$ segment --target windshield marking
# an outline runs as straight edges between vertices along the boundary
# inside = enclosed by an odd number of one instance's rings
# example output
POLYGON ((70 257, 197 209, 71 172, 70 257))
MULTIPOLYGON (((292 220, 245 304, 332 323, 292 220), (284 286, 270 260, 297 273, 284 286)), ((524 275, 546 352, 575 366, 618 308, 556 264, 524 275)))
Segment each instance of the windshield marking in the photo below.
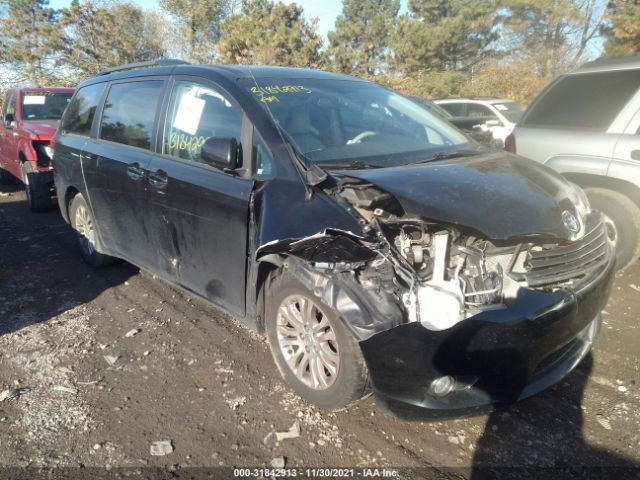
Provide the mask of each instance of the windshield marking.
POLYGON ((298 85, 286 85, 282 86, 274 85, 266 86, 259 87, 255 86, 251 88, 252 93, 253 93, 259 97, 261 101, 266 103, 279 102, 279 100, 275 94, 303 93, 308 94, 312 93, 312 90, 306 87, 298 85))

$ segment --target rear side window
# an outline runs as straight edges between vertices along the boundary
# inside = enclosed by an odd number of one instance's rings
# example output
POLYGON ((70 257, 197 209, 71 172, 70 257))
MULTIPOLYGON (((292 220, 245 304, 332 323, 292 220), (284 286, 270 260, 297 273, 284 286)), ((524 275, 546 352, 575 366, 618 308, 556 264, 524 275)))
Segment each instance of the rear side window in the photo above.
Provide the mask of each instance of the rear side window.
POLYGON ((65 133, 71 133, 84 136, 90 136, 93 120, 104 90, 105 84, 101 83, 87 86, 79 89, 69 104, 62 120, 61 130, 65 133))
POLYGON ((468 104, 467 109, 467 116, 472 117, 496 117, 495 113, 488 107, 480 104, 468 104))
POLYGON ((103 111, 100 134, 101 139, 145 149, 150 149, 156 114, 163 88, 163 81, 156 80, 115 84, 111 86, 103 111))
POLYGON ((524 118, 522 125, 527 126, 599 131, 606 131, 619 113, 640 86, 640 69, 624 71, 571 75, 562 78, 549 88, 534 105, 524 118))
POLYGON ((462 103, 446 103, 442 104, 438 104, 444 109, 448 112, 448 113, 454 117, 459 117, 466 116, 466 104, 462 103))

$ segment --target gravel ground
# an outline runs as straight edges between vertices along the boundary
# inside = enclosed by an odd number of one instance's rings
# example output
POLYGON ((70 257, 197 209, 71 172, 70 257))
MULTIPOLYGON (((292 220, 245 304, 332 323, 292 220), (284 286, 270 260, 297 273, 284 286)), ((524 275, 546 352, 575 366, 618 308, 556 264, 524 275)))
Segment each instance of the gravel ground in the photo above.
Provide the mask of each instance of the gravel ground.
POLYGON ((618 278, 604 316, 603 330, 592 354, 563 382, 527 401, 469 419, 404 421, 382 415, 371 397, 345 412, 327 413, 308 404, 289 391, 280 378, 264 339, 213 307, 124 262, 94 271, 81 263, 73 235, 58 213, 29 214, 23 191, 4 187, 0 206, 0 392, 9 390, 16 396, 0 402, 0 478, 26 471, 21 467, 63 468, 68 472, 133 466, 146 473, 159 466, 176 476, 192 467, 270 467, 274 458, 290 467, 406 467, 406 478, 488 478, 497 473, 516 472, 521 479, 525 470, 504 467, 573 468, 577 478, 604 466, 619 479, 634 473, 612 467, 640 468, 640 319, 640 263, 618 278), (151 444, 157 441, 169 441, 169 455, 150 455, 151 444), (278 440, 273 432, 289 432, 298 437, 278 440))

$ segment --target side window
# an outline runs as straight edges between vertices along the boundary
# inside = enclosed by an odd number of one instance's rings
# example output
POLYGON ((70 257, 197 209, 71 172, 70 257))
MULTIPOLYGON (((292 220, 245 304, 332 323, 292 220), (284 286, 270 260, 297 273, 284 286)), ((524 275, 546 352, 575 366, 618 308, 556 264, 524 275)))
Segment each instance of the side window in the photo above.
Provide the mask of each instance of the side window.
POLYGON ((107 97, 103 112, 100 134, 101 139, 132 146, 145 149, 150 149, 156 114, 163 88, 163 81, 153 80, 116 84, 112 85, 107 97))
POLYGON ((104 83, 100 84, 96 84, 81 88, 74 96, 66 110, 61 123, 61 130, 65 133, 71 133, 84 136, 90 135, 94 117, 105 87, 104 83))
POLYGON ((204 162, 201 158, 201 149, 206 140, 212 137, 225 138, 235 138, 240 145, 242 126, 242 110, 230 102, 223 94, 208 86, 188 81, 179 81, 175 83, 169 106, 163 141, 163 153, 179 158, 199 162, 204 162))
POLYGON ((468 104, 467 109, 467 116, 472 117, 496 117, 495 113, 485 106, 480 104, 468 104))
POLYGON ((462 103, 447 103, 439 105, 443 108, 453 116, 456 117, 461 117, 466 116, 466 104, 462 103))
POLYGON ((525 126, 598 131, 605 132, 627 103, 640 87, 640 70, 634 70, 569 75, 562 77, 558 80, 536 100, 521 123, 525 126))

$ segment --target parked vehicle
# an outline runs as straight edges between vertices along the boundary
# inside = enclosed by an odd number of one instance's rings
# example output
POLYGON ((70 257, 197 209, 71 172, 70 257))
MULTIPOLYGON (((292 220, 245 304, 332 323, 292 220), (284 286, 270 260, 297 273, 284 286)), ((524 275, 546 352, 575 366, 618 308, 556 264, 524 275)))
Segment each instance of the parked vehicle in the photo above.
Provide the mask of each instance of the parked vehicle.
POLYGON ((512 100, 494 98, 492 97, 470 97, 466 98, 442 99, 434 102, 455 117, 474 117, 478 120, 482 120, 482 129, 491 132, 494 138, 504 144, 506 138, 511 132, 520 119, 523 113, 523 108, 512 100))
POLYGON ((503 152, 490 152, 410 100, 364 80, 305 69, 239 66, 196 66, 166 61, 108 71, 82 83, 67 109, 57 136, 54 156, 55 180, 61 212, 77 233, 82 256, 89 265, 102 266, 114 257, 122 258, 216 304, 267 336, 275 362, 288 384, 300 395, 325 409, 341 409, 361 399, 370 385, 381 402, 401 402, 433 409, 453 410, 521 399, 538 392, 565 376, 588 352, 596 336, 612 280, 614 259, 600 213, 588 210, 583 192, 551 169, 503 152))
POLYGON ((609 233, 615 242, 618 268, 624 269, 637 260, 640 254, 640 57, 599 60, 588 63, 569 74, 558 77, 540 93, 527 110, 506 145, 507 150, 540 162, 557 170, 568 179, 584 188, 592 206, 606 214, 609 233))
POLYGON ((483 123, 476 117, 454 117, 444 109, 430 100, 419 96, 410 96, 409 98, 425 108, 442 119, 447 121, 458 128, 466 134, 478 142, 490 148, 504 148, 504 143, 494 139, 492 133, 486 129, 482 129, 483 123))
POLYGON ((24 182, 30 209, 35 212, 52 209, 53 182, 50 141, 56 130, 60 119, 68 102, 73 94, 73 89, 55 88, 20 88, 10 90, 6 93, 3 104, 2 121, 0 127, 0 183, 10 183, 17 179, 24 182))

